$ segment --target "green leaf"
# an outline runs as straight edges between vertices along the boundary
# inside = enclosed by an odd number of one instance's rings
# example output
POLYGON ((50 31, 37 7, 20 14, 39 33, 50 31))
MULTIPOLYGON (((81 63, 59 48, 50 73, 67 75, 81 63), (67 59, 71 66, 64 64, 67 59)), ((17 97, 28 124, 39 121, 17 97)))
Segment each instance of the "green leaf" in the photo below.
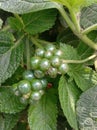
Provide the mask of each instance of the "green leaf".
POLYGON ((63 109, 64 114, 66 117, 70 125, 76 130, 78 130, 76 115, 75 108, 76 102, 78 98, 79 94, 79 93, 78 89, 77 89, 75 84, 73 82, 69 82, 69 84, 63 75, 60 79, 59 86, 59 97, 62 109, 63 109))
MULTIPOLYGON (((84 73, 84 68, 83 64, 69 64, 69 68, 68 72, 67 72, 70 77, 73 78, 79 88, 83 91, 84 91, 89 88, 91 87, 90 81, 86 79, 85 80, 84 73)), ((63 44, 61 44, 61 50, 62 50, 64 54, 63 55, 63 59, 66 60, 80 60, 80 56, 78 54, 76 49, 69 45, 63 44)))
POLYGON ((56 130, 56 122, 57 124, 56 120, 57 116, 57 112, 56 101, 55 96, 50 93, 51 94, 46 93, 43 97, 37 104, 33 106, 33 105, 30 106, 28 116, 28 121, 30 126, 30 130, 56 130))
POLYGON ((56 4, 53 2, 48 1, 50 0, 6 0, 8 1, 4 0, 3 1, 1 0, 0 3, 0 8, 6 11, 14 13, 21 14, 32 12, 33 12, 46 9, 52 8, 56 8, 56 4))
POLYGON ((15 43, 11 40, 12 38, 9 33, 9 36, 8 33, 4 32, 2 33, 0 33, 0 83, 4 82, 7 78, 11 77, 12 75, 15 71, 19 65, 23 54, 23 44, 18 44, 20 45, 14 44, 15 43))
POLYGON ((76 114, 77 112, 77 117, 79 125, 80 130, 96 130, 97 126, 97 86, 95 87, 93 87, 89 89, 83 93, 82 94, 80 97, 80 98, 77 103, 76 114))
POLYGON ((11 90, 10 88, 2 87, 0 89, 0 112, 8 113, 12 114, 10 113, 16 113, 22 111, 25 107, 25 105, 20 102, 20 98, 19 97, 14 95, 14 94, 11 90))
POLYGON ((25 26, 24 29, 27 33, 34 34, 40 33, 44 31, 49 30, 49 28, 51 28, 54 24, 56 19, 57 11, 54 9, 50 9, 52 10, 45 10, 32 13, 22 15, 22 18, 25 26))
POLYGON ((19 115, 17 114, 0 114, 0 130, 12 130, 13 127, 14 129, 14 127, 18 121, 19 119, 19 115))
POLYGON ((97 4, 94 4, 88 7, 83 9, 81 13, 80 23, 83 29, 87 28, 95 24, 97 24, 97 4))

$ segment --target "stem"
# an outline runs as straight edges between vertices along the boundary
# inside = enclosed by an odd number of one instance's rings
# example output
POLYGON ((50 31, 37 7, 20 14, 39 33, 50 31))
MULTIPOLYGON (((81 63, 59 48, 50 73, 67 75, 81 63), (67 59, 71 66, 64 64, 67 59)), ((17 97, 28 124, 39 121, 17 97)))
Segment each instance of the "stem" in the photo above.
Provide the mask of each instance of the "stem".
POLYGON ((97 29, 97 24, 95 24, 91 26, 82 31, 83 36, 85 34, 87 34, 92 31, 96 29, 97 29))
POLYGON ((30 69, 30 48, 29 41, 30 40, 26 39, 26 54, 27 58, 26 56, 27 60, 27 69, 30 69))
POLYGON ((10 26, 8 25, 6 26, 5 26, 0 30, 2 31, 6 31, 10 29, 10 26))
POLYGON ((79 21, 81 21, 77 18, 77 14, 72 10, 69 10, 70 12, 71 17, 74 24, 76 28, 77 32, 81 33, 80 32, 80 30, 81 30, 79 21))
POLYGON ((89 46, 95 50, 97 50, 97 44, 96 44, 90 39, 85 35, 76 34, 77 36, 89 46))
POLYGON ((76 31, 75 27, 73 23, 67 14, 63 7, 63 6, 58 4, 57 8, 65 20, 69 26, 73 31, 75 30, 76 31))
POLYGON ((31 37, 31 39, 32 43, 36 45, 37 47, 42 48, 43 48, 37 41, 34 37, 31 37))
POLYGON ((94 54, 89 57, 85 59, 81 60, 63 60, 64 63, 73 63, 77 64, 84 63, 95 58, 96 56, 97 58, 97 54, 94 54))
MULTIPOLYGON (((39 39, 37 39, 37 41, 43 44, 51 44, 51 42, 39 39)), ((53 41, 52 43, 54 43, 53 41)))
POLYGON ((24 23, 22 19, 18 14, 14 14, 15 17, 20 21, 23 26, 23 29, 25 27, 24 23))

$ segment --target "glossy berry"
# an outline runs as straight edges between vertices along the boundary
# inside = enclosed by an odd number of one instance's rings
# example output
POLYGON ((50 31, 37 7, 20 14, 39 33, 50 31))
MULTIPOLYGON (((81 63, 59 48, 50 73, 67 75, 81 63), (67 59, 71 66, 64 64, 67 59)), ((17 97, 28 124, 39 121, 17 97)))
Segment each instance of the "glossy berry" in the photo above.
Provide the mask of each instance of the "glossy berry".
POLYGON ((43 90, 39 90, 39 93, 42 95, 40 96, 44 95, 45 91, 43 90))
POLYGON ((30 100, 33 100, 31 101, 36 100, 36 101, 40 99, 41 99, 41 94, 42 93, 38 92, 35 91, 31 93, 30 100))
POLYGON ((16 96, 21 96, 21 94, 19 90, 18 89, 18 84, 16 83, 12 85, 12 90, 16 96))
POLYGON ((41 61, 40 57, 35 57, 35 56, 31 58, 31 65, 32 69, 37 69, 39 67, 40 59, 41 61))
POLYGON ((33 90, 36 91, 41 90, 43 88, 42 85, 41 81, 37 79, 33 79, 35 80, 32 80, 31 85, 33 90))
POLYGON ((40 70, 35 70, 34 73, 35 77, 38 78, 43 78, 44 76, 44 72, 40 70))
POLYGON ((55 49, 56 51, 56 49, 55 45, 51 44, 47 44, 46 46, 46 50, 49 51, 53 52, 55 49))
POLYGON ((57 68, 51 67, 48 71, 49 76, 52 78, 56 78, 58 72, 57 68))
POLYGON ((38 48, 37 50, 36 48, 35 54, 36 56, 43 57, 44 55, 45 50, 40 48, 38 48))
POLYGON ((44 55, 45 58, 50 59, 53 55, 51 51, 46 51, 44 55))
POLYGON ((62 63, 59 67, 59 72, 62 74, 68 73, 67 72, 69 68, 68 69, 68 64, 64 63, 62 63))
POLYGON ((31 83, 30 85, 29 81, 25 80, 23 80, 19 82, 18 87, 19 90, 22 94, 26 94, 30 92, 31 90, 31 83))
POLYGON ((28 103, 28 99, 27 99, 24 97, 20 97, 20 102, 25 105, 29 104, 28 103))
POLYGON ((53 56, 51 60, 51 63, 53 67, 59 67, 60 63, 60 60, 58 56, 53 56))
POLYGON ((40 80, 42 84, 42 88, 46 88, 48 83, 47 79, 45 78, 41 79, 40 80))
POLYGON ((56 50, 54 53, 55 56, 62 57, 63 52, 60 50, 56 50))
POLYGON ((45 71, 49 69, 50 65, 50 61, 48 59, 44 58, 43 58, 40 63, 40 70, 45 71))
POLYGON ((35 78, 34 73, 30 70, 26 70, 23 74, 23 78, 24 80, 33 81, 31 80, 35 78))

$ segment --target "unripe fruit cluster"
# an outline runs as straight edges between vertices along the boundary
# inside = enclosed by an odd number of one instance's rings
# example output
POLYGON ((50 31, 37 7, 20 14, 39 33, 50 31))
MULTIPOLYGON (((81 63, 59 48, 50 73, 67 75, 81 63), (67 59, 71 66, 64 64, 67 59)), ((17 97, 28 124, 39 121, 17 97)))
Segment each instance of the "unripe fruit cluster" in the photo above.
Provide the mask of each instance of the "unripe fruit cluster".
POLYGON ((41 78, 45 76, 43 75, 48 75, 52 78, 56 78, 57 74, 65 74, 68 70, 68 66, 65 62, 64 64, 62 58, 63 53, 62 51, 57 49, 55 46, 56 45, 48 44, 43 48, 45 49, 39 48, 37 48, 35 52, 35 54, 31 59, 31 64, 32 70, 33 70, 35 75, 37 78, 41 78))
POLYGON ((35 77, 34 73, 32 72, 34 71, 28 70, 24 72, 23 75, 23 80, 22 80, 18 83, 13 85, 13 86, 12 88, 15 93, 15 95, 20 96, 20 101, 23 103, 29 103, 27 102, 33 103, 34 101, 38 101, 40 98, 41 100, 41 98, 45 91, 45 87, 46 88, 48 83, 46 78, 39 78, 39 79, 35 77))

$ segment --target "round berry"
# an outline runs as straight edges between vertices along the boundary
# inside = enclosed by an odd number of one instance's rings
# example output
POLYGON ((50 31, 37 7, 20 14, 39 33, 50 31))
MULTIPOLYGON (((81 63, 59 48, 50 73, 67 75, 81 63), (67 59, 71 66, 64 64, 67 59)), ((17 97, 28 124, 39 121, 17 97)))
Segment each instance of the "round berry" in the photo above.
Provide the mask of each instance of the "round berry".
POLYGON ((34 68, 34 70, 38 68, 39 66, 40 60, 42 60, 38 57, 32 57, 31 60, 31 66, 33 70, 34 68))
POLYGON ((44 93, 44 90, 39 90, 39 94, 40 92, 41 96, 44 95, 45 91, 44 93))
POLYGON ((48 83, 47 79, 45 78, 41 79, 40 80, 42 84, 42 88, 46 88, 48 83))
POLYGON ((45 58, 41 60, 40 65, 40 69, 43 71, 45 71, 49 69, 50 65, 50 61, 47 59, 45 58))
POLYGON ((56 49, 55 45, 51 44, 47 44, 46 46, 46 50, 49 51, 53 52, 55 49, 56 51, 56 49))
POLYGON ((29 104, 28 103, 28 99, 27 99, 24 97, 20 97, 20 102, 25 105, 29 104))
POLYGON ((31 81, 35 78, 34 73, 30 70, 26 70, 23 74, 23 79, 26 80, 31 81))
POLYGON ((55 56, 62 57, 63 52, 60 50, 56 50, 54 53, 55 56))
POLYGON ((68 73, 67 72, 69 68, 68 69, 68 64, 64 63, 62 63, 59 67, 59 72, 62 74, 68 73))
POLYGON ((22 94, 26 94, 30 92, 31 90, 31 83, 30 85, 29 81, 25 80, 23 80, 19 82, 18 87, 19 90, 22 94))
POLYGON ((21 96, 21 94, 19 90, 18 89, 18 84, 16 83, 12 85, 12 90, 16 96, 21 96))
POLYGON ((35 54, 36 56, 43 57, 44 55, 45 50, 41 48, 37 48, 39 49, 36 49, 35 54))
POLYGON ((33 91, 30 97, 30 100, 33 100, 31 101, 35 100, 36 100, 36 101, 41 99, 41 93, 39 92, 34 91, 34 93, 33 91))
POLYGON ((35 80, 32 80, 31 85, 32 85, 32 89, 35 91, 41 90, 43 88, 42 85, 41 81, 37 79, 33 79, 35 80))
POLYGON ((51 58, 51 62, 54 67, 59 67, 60 63, 60 60, 58 56, 54 56, 51 58))
POLYGON ((58 72, 57 68, 51 67, 48 71, 49 76, 52 78, 56 78, 58 72))
POLYGON ((38 78, 43 78, 44 76, 44 72, 40 70, 35 70, 34 73, 35 77, 38 78))
POLYGON ((44 55, 45 58, 50 59, 53 55, 51 51, 46 51, 44 55))

